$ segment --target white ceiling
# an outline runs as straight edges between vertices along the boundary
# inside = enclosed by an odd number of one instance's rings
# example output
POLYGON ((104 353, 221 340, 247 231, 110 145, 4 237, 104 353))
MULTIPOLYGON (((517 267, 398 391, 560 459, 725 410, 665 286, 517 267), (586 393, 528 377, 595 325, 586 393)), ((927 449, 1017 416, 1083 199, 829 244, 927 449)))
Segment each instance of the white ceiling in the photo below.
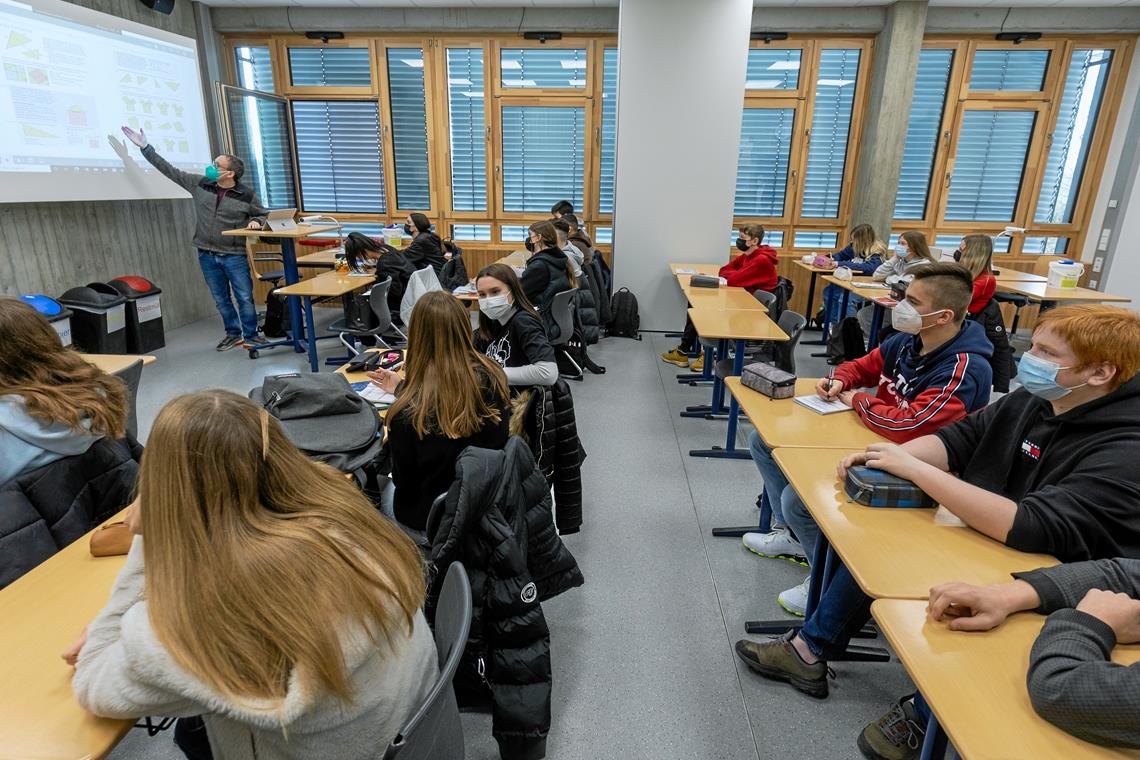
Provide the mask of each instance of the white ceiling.
MULTIPOLYGON (((616 7, 619 0, 200 0, 208 5, 226 7, 280 6, 301 7, 383 7, 394 8, 427 7, 433 8, 444 7, 616 7)), ((1140 6, 1140 0, 930 0, 931 6, 970 7, 1055 7, 1059 6, 1084 7, 1140 6)), ((754 7, 818 6, 839 7, 846 5, 889 5, 895 0, 786 0, 754 0, 754 7)))

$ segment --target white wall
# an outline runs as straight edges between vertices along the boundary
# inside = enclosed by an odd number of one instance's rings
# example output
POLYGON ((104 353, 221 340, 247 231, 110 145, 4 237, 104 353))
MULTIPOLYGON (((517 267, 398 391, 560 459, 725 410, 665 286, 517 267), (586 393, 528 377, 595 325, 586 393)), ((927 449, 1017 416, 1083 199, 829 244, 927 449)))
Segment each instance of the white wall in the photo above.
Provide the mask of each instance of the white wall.
POLYGON ((670 261, 724 262, 729 244, 753 0, 622 0, 619 12, 619 50, 614 238, 616 287, 629 287, 638 297, 642 330, 678 330, 683 326, 685 302, 667 266, 670 261))
POLYGON ((1132 179, 1131 190, 1126 206, 1118 218, 1119 230, 1117 231, 1116 246, 1109 268, 1105 284, 1104 291, 1116 295, 1128 296, 1132 299, 1131 308, 1140 311, 1140 162, 1137 162, 1136 171, 1132 179))

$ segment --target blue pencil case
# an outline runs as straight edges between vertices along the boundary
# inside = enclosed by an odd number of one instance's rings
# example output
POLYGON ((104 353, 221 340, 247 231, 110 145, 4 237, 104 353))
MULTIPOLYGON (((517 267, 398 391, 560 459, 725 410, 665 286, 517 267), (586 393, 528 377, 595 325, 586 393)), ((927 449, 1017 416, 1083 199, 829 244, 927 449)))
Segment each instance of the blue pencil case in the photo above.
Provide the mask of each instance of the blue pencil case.
POLYGON ((936 506, 936 502, 913 482, 896 476, 885 471, 865 466, 848 467, 845 483, 845 492, 850 499, 862 505, 878 508, 932 508, 936 506))

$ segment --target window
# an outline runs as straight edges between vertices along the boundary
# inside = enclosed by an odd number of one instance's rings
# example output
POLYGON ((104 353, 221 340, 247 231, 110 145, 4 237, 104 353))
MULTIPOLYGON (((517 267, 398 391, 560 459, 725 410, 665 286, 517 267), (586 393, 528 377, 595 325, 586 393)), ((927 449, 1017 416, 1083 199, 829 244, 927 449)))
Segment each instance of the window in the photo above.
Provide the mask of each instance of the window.
POLYGON ((452 225, 451 237, 456 240, 475 241, 491 241, 491 225, 487 224, 471 224, 469 225, 452 225))
POLYGON ((1010 50, 978 49, 975 53, 970 75, 969 90, 974 91, 1005 91, 1038 92, 1043 88, 1051 51, 1042 49, 1010 50))
POLYGON ((227 115, 228 137, 227 150, 244 157, 246 171, 242 181, 252 188, 265 206, 271 208, 288 208, 297 205, 293 172, 292 145, 288 121, 287 100, 268 94, 251 94, 223 85, 222 92, 227 115))
POLYGON ((576 210, 583 207, 585 127, 585 107, 553 106, 523 106, 503 105, 502 110, 502 166, 503 210, 507 212, 531 212, 548 214, 552 205, 561 199, 569 200, 576 210))
POLYGON ((811 133, 804 182, 801 218, 838 218, 840 201, 843 188, 849 134, 860 61, 861 49, 829 48, 820 51, 818 76, 815 85, 811 133))
POLYGON ((1024 237, 1022 245, 1022 252, 1027 254, 1050 255, 1062 255, 1066 253, 1068 248, 1069 238, 1063 237, 1024 237))
POLYGON ((596 244, 612 244, 612 227, 595 227, 593 241, 596 244))
POLYGON ((966 110, 960 127, 944 218, 948 221, 978 221, 1011 222, 1018 202, 1027 155, 1037 116, 1034 110, 987 110, 966 110))
POLYGON ((942 120, 954 51, 948 48, 928 48, 921 51, 917 68, 916 82, 910 112, 893 217, 899 220, 920 220, 926 217, 928 195, 940 136, 942 120))
POLYGON ((387 52, 390 112, 392 124, 392 147, 395 166, 395 188, 397 209, 431 209, 423 53, 421 48, 390 48, 387 52))
POLYGON ((605 48, 603 54, 603 71, 600 148, 599 213, 612 215, 614 208, 614 178, 616 134, 617 48, 605 48))
POLYGON ((319 238, 338 238, 345 237, 352 232, 359 232, 365 235, 376 238, 381 237, 384 225, 378 222, 374 223, 362 222, 340 222, 341 228, 339 232, 336 229, 314 234, 311 237, 319 238))
POLYGON ((1058 224, 1071 223, 1078 190, 1088 156, 1092 135, 1097 121, 1112 58, 1112 51, 1103 49, 1076 49, 1072 53, 1059 106, 1034 218, 1037 223, 1058 224))
POLYGON ((270 49, 266 46, 240 46, 234 48, 234 59, 238 85, 243 89, 254 90, 274 94, 274 85, 270 49))
POLYGON ((306 210, 351 213, 384 213, 386 209, 378 103, 371 101, 308 101, 294 100, 292 104, 296 146, 301 188, 302 208, 306 210))
MULTIPOLYGON (((937 235, 931 245, 940 248, 944 251, 952 251, 956 249, 964 236, 958 235, 937 235)), ((1010 238, 1005 236, 995 237, 993 239, 993 249, 995 253, 1005 253, 1009 251, 1010 247, 1010 238)), ((892 237, 891 248, 897 240, 897 235, 892 237)))
POLYGON ((503 225, 501 228, 501 240, 505 242, 524 242, 528 236, 529 225, 503 225))
POLYGON ((447 70, 452 201, 452 210, 462 212, 487 211, 487 187, 484 100, 484 64, 482 48, 448 48, 447 52, 447 70))
POLYGON ((326 86, 333 87, 367 87, 371 85, 371 69, 369 48, 307 48, 288 48, 288 54, 292 85, 302 87, 326 86))
POLYGON ((818 232, 811 231, 795 230, 793 240, 793 247, 800 248, 809 248, 833 250, 837 247, 838 237, 838 233, 818 232))
POLYGON ((795 112, 795 108, 745 108, 743 114, 735 193, 734 216, 783 218, 795 112))
POLYGON ((587 54, 586 48, 504 48, 500 53, 501 84, 502 88, 525 88, 556 89, 575 88, 582 89, 586 88, 587 54))
POLYGON ((799 76, 802 51, 794 48, 782 49, 766 48, 750 48, 748 57, 746 90, 797 90, 799 86, 799 76))

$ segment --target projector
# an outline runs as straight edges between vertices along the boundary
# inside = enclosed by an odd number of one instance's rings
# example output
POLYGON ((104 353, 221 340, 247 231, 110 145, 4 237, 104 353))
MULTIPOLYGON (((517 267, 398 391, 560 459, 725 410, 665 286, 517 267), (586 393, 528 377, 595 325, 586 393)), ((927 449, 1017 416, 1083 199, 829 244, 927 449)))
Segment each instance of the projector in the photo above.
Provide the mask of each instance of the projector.
POLYGON ((175 4, 175 0, 139 0, 143 5, 154 11, 168 15, 172 13, 175 4))

